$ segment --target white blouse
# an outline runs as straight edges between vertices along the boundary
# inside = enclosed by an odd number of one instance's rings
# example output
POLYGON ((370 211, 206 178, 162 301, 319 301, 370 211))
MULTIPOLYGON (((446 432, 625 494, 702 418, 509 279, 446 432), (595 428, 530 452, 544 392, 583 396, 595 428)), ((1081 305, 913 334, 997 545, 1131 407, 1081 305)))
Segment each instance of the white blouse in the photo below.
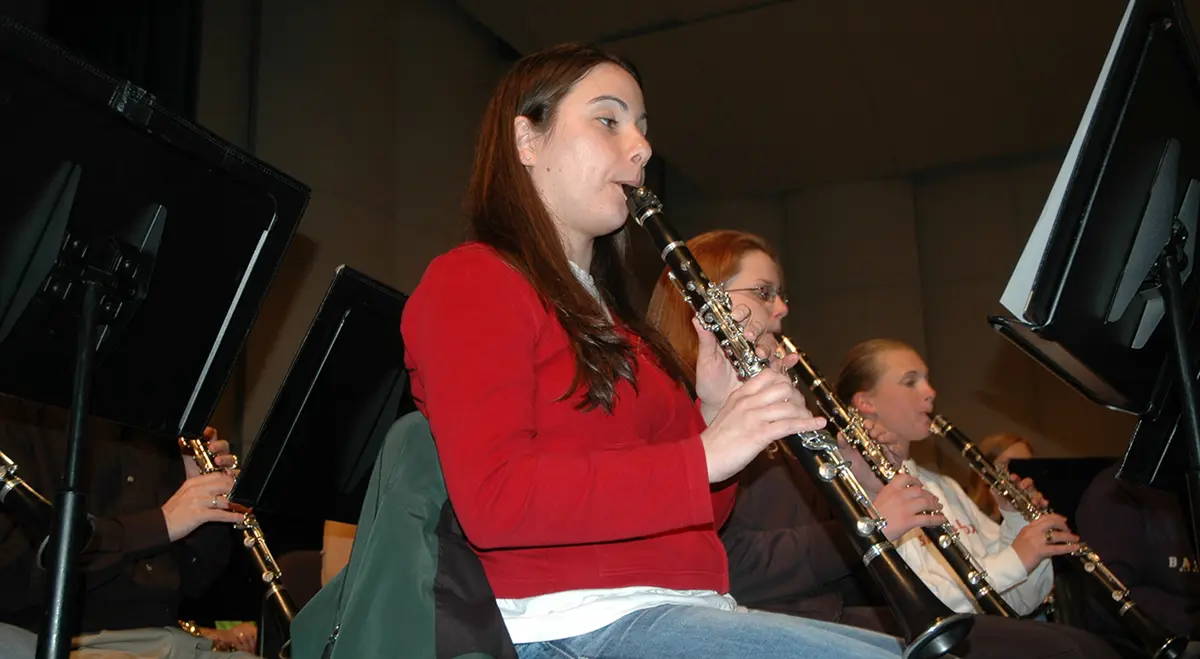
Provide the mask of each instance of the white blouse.
MULTIPOLYGON (((1030 614, 1044 602, 1053 585, 1052 561, 1042 560, 1032 573, 1027 573, 1012 545, 1017 535, 1028 523, 1015 511, 1002 511, 1003 523, 998 524, 981 511, 955 480, 920 467, 912 459, 903 463, 907 469, 927 490, 941 501, 945 517, 958 532, 960 541, 982 567, 992 588, 1020 615, 1030 614)), ((982 613, 976 601, 920 528, 911 530, 894 543, 903 558, 942 602, 958 613, 982 613)))

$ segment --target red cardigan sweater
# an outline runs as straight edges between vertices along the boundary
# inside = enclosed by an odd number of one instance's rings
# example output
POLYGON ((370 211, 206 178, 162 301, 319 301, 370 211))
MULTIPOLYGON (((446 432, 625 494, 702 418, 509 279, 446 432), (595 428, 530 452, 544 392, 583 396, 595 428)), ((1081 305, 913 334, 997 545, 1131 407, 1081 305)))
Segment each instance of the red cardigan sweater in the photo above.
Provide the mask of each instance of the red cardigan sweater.
POLYGON ((528 281, 485 245, 469 242, 434 260, 408 302, 401 324, 416 405, 431 423, 450 498, 466 536, 478 554, 497 598, 520 598, 567 590, 641 585, 680 589, 729 590, 726 554, 716 532, 732 510, 735 486, 711 490, 700 435, 705 423, 685 390, 671 380, 643 345, 637 351, 638 391, 626 382, 619 382, 614 412, 576 410, 582 392, 559 402, 574 377, 575 362, 564 331, 552 311, 545 307, 528 281))

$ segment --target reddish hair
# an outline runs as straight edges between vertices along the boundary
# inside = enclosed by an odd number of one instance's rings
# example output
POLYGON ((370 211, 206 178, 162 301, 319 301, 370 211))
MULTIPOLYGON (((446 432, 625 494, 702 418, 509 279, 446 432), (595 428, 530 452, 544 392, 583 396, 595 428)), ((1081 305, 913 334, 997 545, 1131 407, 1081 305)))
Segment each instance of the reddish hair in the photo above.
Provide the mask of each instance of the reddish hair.
MULTIPOLYGON (((600 406, 611 412, 615 401, 615 387, 620 378, 636 384, 634 349, 572 272, 559 232, 517 153, 514 128, 517 117, 527 117, 536 129, 545 133, 551 129, 563 98, 594 68, 606 63, 622 67, 641 86, 640 77, 632 64, 612 54, 578 44, 565 44, 523 57, 502 77, 485 110, 478 136, 473 167, 465 204, 470 238, 489 246, 530 282, 548 308, 552 308, 567 335, 576 360, 576 375, 562 398, 566 399, 582 387, 586 390, 581 408, 590 409, 600 406)), ((617 321, 642 338, 664 369, 681 384, 685 384, 683 372, 665 339, 645 321, 630 300, 627 280, 628 236, 626 227, 594 240, 590 271, 605 305, 612 311, 617 321)), ((504 294, 483 290, 477 294, 504 294)))
MULTIPOLYGON (((679 356, 688 382, 694 385, 696 364, 698 356, 698 338, 692 323, 695 313, 668 278, 668 272, 665 268, 656 284, 651 297, 647 314, 648 321, 663 334, 679 356)), ((737 275, 740 270, 742 258, 751 252, 762 252, 778 264, 778 258, 764 239, 756 235, 736 230, 721 230, 704 233, 686 242, 688 248, 707 277, 715 283, 724 282, 737 275)))

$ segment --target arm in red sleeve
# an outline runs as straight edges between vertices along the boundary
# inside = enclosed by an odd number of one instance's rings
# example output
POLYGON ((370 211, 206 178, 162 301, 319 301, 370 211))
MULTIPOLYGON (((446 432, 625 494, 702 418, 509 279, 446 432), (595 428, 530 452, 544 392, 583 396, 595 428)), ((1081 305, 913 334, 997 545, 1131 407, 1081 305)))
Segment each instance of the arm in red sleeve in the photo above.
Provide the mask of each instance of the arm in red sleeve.
MULTIPOLYGON (((727 481, 711 485, 711 497, 715 529, 720 529, 732 515, 738 490, 736 477, 727 481)), ((698 428, 702 429, 705 425, 699 399, 693 401, 696 412, 698 428)))
POLYGON ((408 303, 402 322, 408 365, 435 438, 449 494, 467 537, 480 549, 598 543, 642 537, 713 523, 714 510, 703 447, 698 435, 653 444, 640 442, 634 437, 618 446, 588 451, 555 450, 567 443, 537 425, 534 399, 539 386, 535 365, 537 343, 558 327, 553 314, 546 311, 526 279, 487 249, 469 246, 434 260, 408 303))
POLYGON ((736 481, 730 483, 719 487, 714 486, 711 497, 715 527, 719 529, 729 520, 733 512, 738 488, 736 481))

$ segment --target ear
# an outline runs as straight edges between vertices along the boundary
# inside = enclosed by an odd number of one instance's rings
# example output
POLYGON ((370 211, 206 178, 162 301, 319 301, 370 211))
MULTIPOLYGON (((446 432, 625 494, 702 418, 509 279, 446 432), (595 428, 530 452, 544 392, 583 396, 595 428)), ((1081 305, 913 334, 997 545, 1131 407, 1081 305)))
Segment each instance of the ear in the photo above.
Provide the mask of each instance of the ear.
POLYGON ((536 165, 538 134, 529 118, 524 116, 517 116, 514 120, 514 142, 520 162, 527 167, 536 165))
POLYGON ((865 392, 856 392, 850 403, 864 415, 869 416, 875 415, 876 411, 870 395, 865 392))

